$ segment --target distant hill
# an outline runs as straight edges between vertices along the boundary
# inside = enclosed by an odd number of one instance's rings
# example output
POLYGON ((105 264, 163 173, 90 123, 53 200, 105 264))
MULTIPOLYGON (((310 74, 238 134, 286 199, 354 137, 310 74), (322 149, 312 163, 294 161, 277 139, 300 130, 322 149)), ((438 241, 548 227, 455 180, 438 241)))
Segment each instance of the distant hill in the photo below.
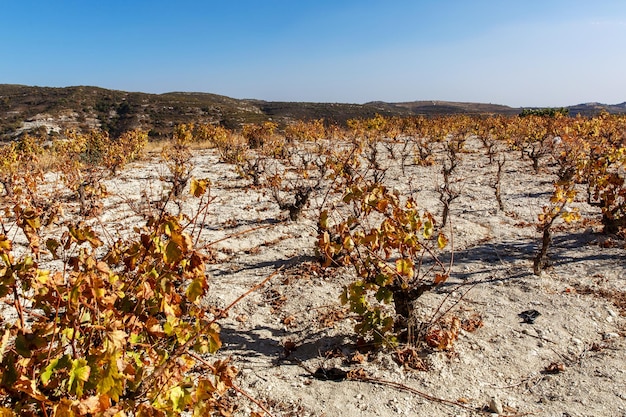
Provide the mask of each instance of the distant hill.
MULTIPOLYGON (((0 139, 10 139, 20 132, 41 129, 60 131, 67 128, 88 129, 99 127, 108 131, 115 136, 128 129, 137 128, 148 130, 153 139, 167 138, 175 124, 191 122, 218 123, 230 129, 238 128, 243 124, 272 120, 281 124, 300 119, 308 120, 322 118, 332 123, 344 124, 348 119, 373 117, 376 113, 388 116, 459 114, 519 114, 522 109, 490 104, 437 101, 419 101, 398 103, 372 102, 363 104, 288 102, 272 102, 250 99, 236 99, 214 94, 176 92, 161 94, 151 94, 136 92, 128 92, 85 86, 58 88, 0 84, 0 139)), ((593 115, 604 109, 613 113, 626 113, 626 103, 611 105, 588 103, 569 107, 571 114, 593 115)))
POLYGON ((520 109, 501 105, 477 103, 438 101, 415 101, 411 102, 390 103, 380 102, 375 102, 367 103, 368 105, 375 106, 381 109, 389 109, 389 111, 403 111, 415 115, 419 114, 424 115, 455 114, 494 114, 515 115, 520 113, 520 109))
POLYGON ((578 114, 585 115, 593 115, 598 113, 602 111, 606 111, 612 114, 626 114, 626 102, 618 104, 611 105, 599 103, 593 103, 587 103, 570 106, 568 108, 570 115, 574 115, 578 114))

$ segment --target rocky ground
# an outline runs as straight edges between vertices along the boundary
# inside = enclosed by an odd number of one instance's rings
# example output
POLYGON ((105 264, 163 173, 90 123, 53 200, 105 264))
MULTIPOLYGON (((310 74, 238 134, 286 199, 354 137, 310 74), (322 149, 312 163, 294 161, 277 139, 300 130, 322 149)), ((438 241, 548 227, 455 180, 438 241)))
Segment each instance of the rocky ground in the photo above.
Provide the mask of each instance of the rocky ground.
MULTIPOLYGON (((202 225, 201 240, 211 248, 215 261, 210 265, 211 289, 206 304, 222 308, 281 268, 271 280, 237 304, 222 324, 223 346, 217 356, 230 357, 240 371, 236 381, 240 388, 265 406, 275 416, 474 416, 478 415, 597 416, 626 416, 626 260, 623 240, 600 234, 599 214, 581 201, 577 203, 585 220, 567 227, 559 222, 550 256, 554 263, 538 277, 532 273, 532 262, 540 237, 535 228, 537 215, 550 197, 554 177, 549 166, 536 175, 528 163, 511 154, 504 171, 502 189, 505 211, 498 210, 491 185, 495 172, 476 142, 464 156, 458 175, 461 197, 453 202, 449 235, 454 239, 444 257, 454 256, 450 281, 415 301, 422 319, 427 320, 440 305, 453 306, 449 313, 476 325, 462 330, 452 350, 427 352, 415 360, 424 368, 419 371, 398 360, 399 351, 357 352, 353 316, 338 302, 341 289, 351 278, 351 270, 338 268, 323 271, 315 260, 316 224, 321 196, 315 196, 299 221, 289 221, 267 191, 253 188, 211 150, 196 151, 194 176, 211 178, 214 200, 202 225), (324 380, 323 373, 336 369, 367 377, 367 380, 324 380), (531 323, 519 314, 533 309, 541 314, 531 323)), ((124 234, 132 224, 140 224, 147 197, 159 195, 165 168, 154 158, 132 164, 106 184, 110 194, 98 222, 112 235, 124 234)), ((435 187, 441 182, 439 168, 411 166, 406 176, 401 176, 397 162, 389 159, 387 177, 399 190, 415 189, 421 206, 438 216, 442 210, 435 187)), ((238 413, 245 416, 259 407, 242 396, 238 413)), ((194 200, 189 197, 182 209, 192 212, 194 200)))

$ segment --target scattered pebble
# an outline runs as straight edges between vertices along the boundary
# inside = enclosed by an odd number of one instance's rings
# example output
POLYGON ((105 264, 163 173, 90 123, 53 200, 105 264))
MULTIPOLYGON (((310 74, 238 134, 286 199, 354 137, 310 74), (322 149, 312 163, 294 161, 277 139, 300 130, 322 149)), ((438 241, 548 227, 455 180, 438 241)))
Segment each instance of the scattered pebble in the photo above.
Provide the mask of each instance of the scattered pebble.
POLYGON ((490 399, 489 406, 489 411, 499 415, 504 413, 504 410, 501 401, 495 396, 490 399))

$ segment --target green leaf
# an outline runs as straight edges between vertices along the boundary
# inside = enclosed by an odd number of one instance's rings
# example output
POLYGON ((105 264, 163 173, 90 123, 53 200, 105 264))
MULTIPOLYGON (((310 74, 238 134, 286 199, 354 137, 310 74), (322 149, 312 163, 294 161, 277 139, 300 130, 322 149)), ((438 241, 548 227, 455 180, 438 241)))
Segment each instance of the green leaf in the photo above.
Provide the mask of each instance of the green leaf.
POLYGON ((69 373, 68 390, 70 393, 74 393, 78 397, 82 397, 83 391, 84 383, 87 382, 91 373, 91 369, 86 360, 81 358, 72 361, 72 366, 69 373))
POLYGON ((383 287, 392 284, 395 278, 395 274, 382 273, 378 273, 374 278, 374 282, 379 286, 383 287))
POLYGON ((54 374, 56 372, 63 369, 68 369, 70 366, 71 360, 69 355, 64 355, 59 358, 52 359, 46 368, 44 368, 44 372, 40 375, 41 382, 45 385, 47 385, 54 374))
POLYGON ((380 287, 376 293, 375 296, 378 301, 386 304, 390 304, 392 302, 393 298, 393 293, 385 287, 380 287))
POLYGON ((45 367, 44 371, 41 375, 40 378, 45 387, 48 383, 51 378, 54 371, 58 365, 59 359, 57 358, 52 360, 51 360, 49 364, 45 367))

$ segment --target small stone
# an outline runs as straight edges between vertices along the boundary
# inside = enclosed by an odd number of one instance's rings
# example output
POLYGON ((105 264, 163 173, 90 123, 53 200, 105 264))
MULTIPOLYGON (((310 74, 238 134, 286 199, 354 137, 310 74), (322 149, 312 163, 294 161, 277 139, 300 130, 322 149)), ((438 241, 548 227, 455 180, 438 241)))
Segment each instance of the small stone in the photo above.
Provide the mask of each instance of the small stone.
POLYGON ((502 405, 500 401, 497 397, 493 397, 490 399, 489 406, 489 410, 494 413, 499 414, 503 414, 504 410, 502 405))
POLYGON ((401 369, 400 365, 389 356, 388 357, 387 355, 382 357, 380 361, 383 368, 387 370, 395 371, 397 372, 401 370, 401 369))

